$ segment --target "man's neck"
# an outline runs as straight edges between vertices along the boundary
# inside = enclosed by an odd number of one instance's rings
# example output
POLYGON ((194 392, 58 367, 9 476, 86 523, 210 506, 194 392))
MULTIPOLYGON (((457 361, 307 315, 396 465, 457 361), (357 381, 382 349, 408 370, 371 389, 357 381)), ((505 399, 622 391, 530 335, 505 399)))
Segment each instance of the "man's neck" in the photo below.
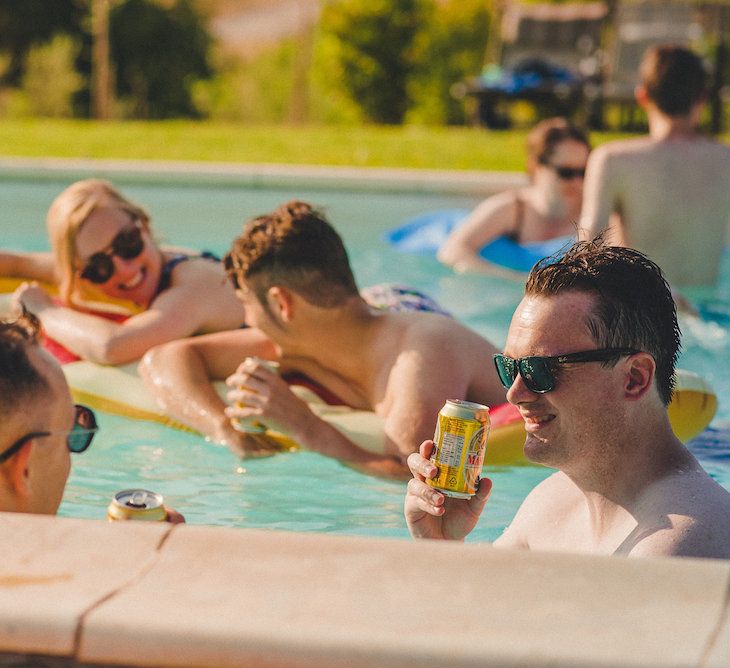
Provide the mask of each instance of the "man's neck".
POLYGON ((306 314, 299 317, 297 329, 283 340, 277 342, 280 346, 284 357, 292 359, 304 359, 324 368, 331 370, 344 379, 360 384, 370 365, 369 357, 366 353, 372 349, 371 342, 376 335, 380 317, 372 314, 369 306, 359 297, 354 297, 343 306, 327 309, 314 308, 306 314))
POLYGON ((648 110, 649 128, 649 133, 651 138, 657 141, 662 141, 672 139, 691 139, 699 136, 694 118, 690 115, 686 116, 669 116, 657 110, 648 110))
POLYGON ((660 415, 652 425, 643 422, 641 429, 625 433, 619 438, 601 444, 595 451, 606 453, 610 445, 610 451, 604 456, 585 463, 582 470, 565 472, 584 495, 591 524, 596 534, 619 513, 632 513, 637 503, 654 483, 680 471, 693 470, 696 466, 696 460, 674 435, 666 415, 660 415))

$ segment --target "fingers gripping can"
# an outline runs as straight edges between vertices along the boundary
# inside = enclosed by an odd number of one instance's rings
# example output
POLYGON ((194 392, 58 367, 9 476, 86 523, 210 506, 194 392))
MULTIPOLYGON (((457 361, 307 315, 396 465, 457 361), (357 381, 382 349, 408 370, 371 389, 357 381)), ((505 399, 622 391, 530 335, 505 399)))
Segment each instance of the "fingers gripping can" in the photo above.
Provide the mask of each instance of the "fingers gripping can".
POLYGON ((479 476, 482 468, 490 425, 488 407, 481 404, 460 400, 448 400, 439 413, 434 438, 435 445, 430 460, 439 469, 436 477, 426 480, 429 485, 449 496, 457 498, 469 498, 476 493, 479 476))
POLYGON ((115 494, 107 509, 107 517, 108 521, 125 520, 164 521, 168 515, 164 505, 162 495, 148 490, 140 489, 127 489, 115 494))
MULTIPOLYGON (((246 433, 262 433, 266 432, 267 428, 265 424, 252 418, 231 418, 231 424, 237 430, 246 433)), ((255 363, 265 367, 274 373, 279 373, 279 363, 274 361, 262 359, 257 357, 247 357, 245 361, 255 363)), ((235 406, 238 408, 243 408, 247 405, 241 402, 236 402, 235 406)))

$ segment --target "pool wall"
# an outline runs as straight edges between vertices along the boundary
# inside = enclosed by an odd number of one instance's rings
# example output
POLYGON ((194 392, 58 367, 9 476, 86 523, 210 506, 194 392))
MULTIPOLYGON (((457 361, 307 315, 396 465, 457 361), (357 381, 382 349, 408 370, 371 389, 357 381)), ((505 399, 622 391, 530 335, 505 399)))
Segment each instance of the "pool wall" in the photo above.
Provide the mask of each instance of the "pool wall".
POLYGON ((90 178, 121 178, 127 183, 138 181, 145 183, 184 183, 226 185, 246 187, 314 187, 324 190, 328 189, 358 191, 403 192, 421 192, 485 196, 525 184, 527 179, 524 174, 508 172, 418 170, 412 169, 301 166, 297 165, 167 162, 120 160, 29 158, 0 158, 0 177, 33 180, 66 178, 73 179, 90 178))
POLYGON ((147 523, 54 518, 0 513, 0 544, 4 556, 0 577, 0 664, 7 665, 262 666, 730 666, 730 626, 727 615, 730 562, 716 560, 611 558, 501 550, 485 545, 375 539, 147 523))

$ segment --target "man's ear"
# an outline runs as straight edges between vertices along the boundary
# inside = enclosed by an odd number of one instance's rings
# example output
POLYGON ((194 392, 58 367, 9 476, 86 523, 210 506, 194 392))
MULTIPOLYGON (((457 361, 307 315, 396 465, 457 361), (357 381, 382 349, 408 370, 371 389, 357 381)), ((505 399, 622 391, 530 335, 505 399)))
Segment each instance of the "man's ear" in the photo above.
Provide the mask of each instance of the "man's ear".
POLYGON ((294 300, 292 292, 283 286, 271 286, 267 292, 267 299, 270 311, 278 316, 281 322, 287 323, 291 321, 294 311, 294 300))
POLYGON ((650 104, 650 99, 647 91, 645 87, 641 85, 637 85, 634 90, 634 96, 638 104, 642 109, 646 110, 648 105, 650 104))
POLYGON ((0 465, 0 469, 5 480, 7 486, 18 499, 23 500, 28 498, 31 492, 29 480, 28 461, 34 443, 30 440, 23 444, 19 451, 6 462, 0 465))
POLYGON ((653 357, 647 353, 640 352, 632 356, 626 361, 627 367, 627 373, 625 381, 625 396, 631 400, 638 400, 651 390, 654 384, 656 369, 656 363, 653 357))

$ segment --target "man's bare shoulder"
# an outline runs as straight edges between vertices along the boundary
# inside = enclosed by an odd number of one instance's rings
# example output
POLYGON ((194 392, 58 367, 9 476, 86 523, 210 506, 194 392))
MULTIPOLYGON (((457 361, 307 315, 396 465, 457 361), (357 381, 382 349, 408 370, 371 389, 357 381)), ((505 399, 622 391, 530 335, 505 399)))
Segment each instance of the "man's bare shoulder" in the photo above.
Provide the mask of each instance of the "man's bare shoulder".
POLYGON ((628 554, 635 556, 682 556, 730 558, 730 493, 707 475, 701 468, 687 472, 679 472, 656 483, 645 492, 636 513, 639 524, 639 538, 628 554))
POLYGON ((388 328, 393 333, 399 335, 404 348, 414 348, 441 346, 455 348, 460 345, 478 349, 490 355, 498 350, 486 339, 454 318, 440 314, 427 312, 404 312, 387 314, 389 319, 388 328))
POLYGON ((499 547, 537 549, 552 549, 563 540, 557 536, 564 534, 581 501, 579 490, 563 472, 556 472, 537 485, 526 497, 509 526, 495 543, 499 547))
POLYGON ((559 518, 569 509, 573 508, 582 499, 577 487, 564 473, 557 471, 545 479, 533 488, 522 503, 513 521, 514 526, 539 524, 543 523, 547 517, 559 518))
POLYGON ((675 155, 685 158, 696 155, 708 161, 730 161, 730 146, 703 136, 676 141, 656 140, 648 136, 611 141, 604 144, 593 150, 590 157, 591 162, 596 162, 628 160, 639 160, 664 159, 668 156, 675 155))

